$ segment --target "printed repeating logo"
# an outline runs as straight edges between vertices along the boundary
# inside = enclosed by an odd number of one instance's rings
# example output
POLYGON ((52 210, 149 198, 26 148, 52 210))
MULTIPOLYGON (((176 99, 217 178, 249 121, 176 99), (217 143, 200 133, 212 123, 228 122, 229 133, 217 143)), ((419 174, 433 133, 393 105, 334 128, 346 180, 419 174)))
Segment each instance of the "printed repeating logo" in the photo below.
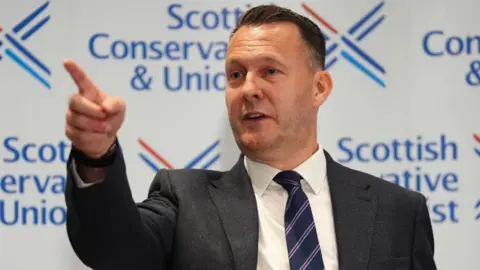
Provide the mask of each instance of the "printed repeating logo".
POLYGON ((51 71, 43 62, 25 47, 25 43, 51 19, 49 15, 41 19, 38 19, 47 8, 50 2, 46 2, 30 13, 13 27, 11 32, 7 32, 0 26, 0 62, 4 57, 4 56, 19 65, 21 68, 32 76, 44 86, 51 90, 51 86, 47 79, 47 77, 51 76, 51 71), (2 55, 2 50, 5 46, 4 55, 2 55))
MULTIPOLYGON (((214 165, 220 158, 220 154, 215 154, 214 152, 217 148, 221 140, 216 140, 204 150, 193 158, 191 161, 186 164, 183 168, 187 169, 191 169, 195 168, 200 169, 208 169, 214 165)), ((176 168, 142 139, 140 138, 137 140, 142 147, 149 155, 143 153, 138 154, 141 159, 151 168, 156 172, 163 168, 170 169, 174 169, 176 168), (152 156, 154 160, 148 156, 152 156)))
POLYGON ((362 17, 349 28, 346 34, 343 34, 329 23, 305 3, 302 3, 303 9, 308 13, 324 27, 323 32, 327 43, 326 54, 326 60, 325 69, 327 70, 333 66, 339 59, 339 57, 346 60, 372 80, 385 89, 385 81, 380 77, 385 76, 386 72, 384 67, 362 49, 359 44, 372 34, 375 29, 384 21, 386 15, 377 15, 383 7, 385 2, 382 1, 362 17), (330 35, 326 33, 325 29, 329 31, 330 35))
POLYGON ((476 142, 477 146, 475 147, 474 148, 475 153, 480 157, 480 135, 474 134, 473 135, 474 139, 476 142))

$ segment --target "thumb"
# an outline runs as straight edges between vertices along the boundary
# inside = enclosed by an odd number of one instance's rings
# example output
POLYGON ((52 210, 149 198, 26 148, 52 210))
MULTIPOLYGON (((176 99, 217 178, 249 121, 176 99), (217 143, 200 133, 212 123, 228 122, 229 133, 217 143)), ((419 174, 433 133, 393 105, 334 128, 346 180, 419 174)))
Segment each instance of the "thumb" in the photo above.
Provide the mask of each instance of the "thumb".
POLYGON ((119 114, 124 112, 126 107, 125 102, 121 99, 117 97, 107 97, 103 102, 101 106, 106 113, 110 115, 114 115, 119 114))

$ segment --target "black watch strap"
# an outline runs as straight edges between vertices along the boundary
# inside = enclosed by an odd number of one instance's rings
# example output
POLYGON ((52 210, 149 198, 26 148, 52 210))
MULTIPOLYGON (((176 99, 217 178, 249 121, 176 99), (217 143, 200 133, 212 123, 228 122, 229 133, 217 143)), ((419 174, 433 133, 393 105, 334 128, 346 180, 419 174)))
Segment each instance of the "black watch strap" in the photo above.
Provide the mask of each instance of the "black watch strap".
POLYGON ((116 154, 117 141, 115 141, 109 149, 106 154, 99 158, 93 158, 89 157, 83 153, 83 152, 76 148, 77 147, 72 146, 72 155, 75 160, 76 163, 81 164, 87 167, 99 168, 103 167, 107 167, 113 164, 114 160, 115 160, 116 154))

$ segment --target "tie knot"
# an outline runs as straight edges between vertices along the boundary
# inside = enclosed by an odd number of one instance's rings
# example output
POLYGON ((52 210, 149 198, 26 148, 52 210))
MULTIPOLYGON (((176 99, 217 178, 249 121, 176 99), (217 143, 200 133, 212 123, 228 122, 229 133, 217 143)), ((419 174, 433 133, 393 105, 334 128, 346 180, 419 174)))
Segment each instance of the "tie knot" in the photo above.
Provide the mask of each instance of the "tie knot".
POLYGON ((302 176, 298 173, 294 171, 282 171, 275 176, 273 180, 277 183, 281 185, 282 187, 288 191, 292 190, 295 187, 300 187, 301 183, 300 182, 302 178, 302 176))

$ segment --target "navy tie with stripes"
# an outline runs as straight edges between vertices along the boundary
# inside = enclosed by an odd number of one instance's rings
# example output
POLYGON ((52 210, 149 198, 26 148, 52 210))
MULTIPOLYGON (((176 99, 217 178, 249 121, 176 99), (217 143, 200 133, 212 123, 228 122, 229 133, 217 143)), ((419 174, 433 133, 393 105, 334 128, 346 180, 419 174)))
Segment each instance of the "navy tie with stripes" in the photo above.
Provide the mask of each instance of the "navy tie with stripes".
POLYGON ((275 176, 273 180, 282 186, 288 193, 288 198, 285 213, 285 232, 288 250, 288 254, 290 265, 290 269, 295 270, 313 269, 318 270, 323 270, 324 266, 321 253, 314 220, 308 199, 301 186, 301 182, 302 176, 294 171, 282 171, 275 176))

